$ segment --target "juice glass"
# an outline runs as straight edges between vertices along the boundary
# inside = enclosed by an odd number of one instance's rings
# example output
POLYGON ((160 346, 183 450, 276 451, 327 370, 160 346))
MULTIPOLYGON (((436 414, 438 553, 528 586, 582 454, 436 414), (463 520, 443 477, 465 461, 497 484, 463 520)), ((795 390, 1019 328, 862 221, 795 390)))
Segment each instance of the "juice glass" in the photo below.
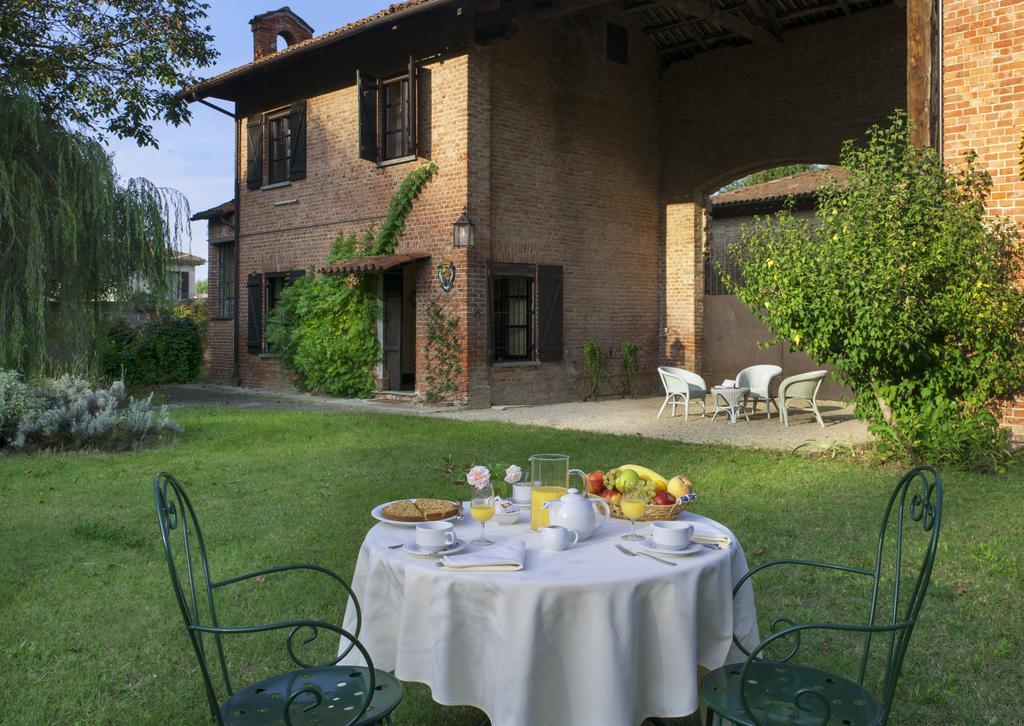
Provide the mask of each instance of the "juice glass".
POLYGON ((478 491, 472 499, 470 503, 470 515, 472 519, 480 522, 481 526, 480 534, 479 538, 471 541, 471 544, 482 546, 494 544, 493 540, 488 540, 485 536, 485 523, 493 517, 495 513, 495 503, 493 489, 489 485, 483 489, 478 491))
POLYGON ((630 520, 631 524, 631 533, 622 536, 622 540, 633 541, 642 541, 644 537, 636 533, 636 520, 642 516, 645 510, 647 504, 647 500, 646 496, 638 493, 631 492, 624 495, 620 501, 619 506, 623 516, 630 520))

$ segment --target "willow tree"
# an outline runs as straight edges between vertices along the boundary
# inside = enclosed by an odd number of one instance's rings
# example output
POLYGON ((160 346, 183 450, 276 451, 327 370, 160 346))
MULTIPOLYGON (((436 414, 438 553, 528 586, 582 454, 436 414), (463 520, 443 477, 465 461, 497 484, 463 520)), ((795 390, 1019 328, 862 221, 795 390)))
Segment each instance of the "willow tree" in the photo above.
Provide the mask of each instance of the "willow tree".
POLYGON ((92 367, 105 302, 125 298, 143 288, 160 295, 168 286, 168 261, 186 230, 189 214, 187 202, 179 192, 157 187, 145 179, 119 180, 110 156, 100 143, 46 118, 33 99, 23 95, 0 95, 0 368, 12 368, 30 375, 49 370, 92 367))

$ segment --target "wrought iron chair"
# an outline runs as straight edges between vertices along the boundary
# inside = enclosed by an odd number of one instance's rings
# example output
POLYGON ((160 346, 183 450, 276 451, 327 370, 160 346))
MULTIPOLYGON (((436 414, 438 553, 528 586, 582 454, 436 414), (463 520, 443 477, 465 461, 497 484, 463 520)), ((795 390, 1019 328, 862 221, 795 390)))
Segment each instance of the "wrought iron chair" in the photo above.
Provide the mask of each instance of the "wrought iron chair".
POLYGON ((703 378, 697 374, 684 369, 661 366, 658 370, 666 395, 663 403, 656 418, 660 418, 666 406, 672 404, 671 416, 675 417, 675 410, 680 398, 684 407, 684 421, 688 421, 688 412, 691 396, 697 398, 702 408, 702 416, 706 416, 706 406, 707 386, 703 378))
POLYGON ((391 724, 390 715, 403 698, 404 686, 391 675, 374 669, 370 655, 358 639, 362 615, 351 587, 339 576, 323 566, 293 563, 220 580, 212 580, 203 537, 193 507, 183 487, 170 474, 158 473, 153 483, 159 526, 173 590, 198 662, 212 719, 220 726, 327 724, 346 725, 391 724), (334 579, 355 603, 356 633, 351 633, 332 623, 319 620, 293 620, 248 626, 223 626, 218 622, 215 595, 223 588, 249 579, 295 570, 320 573, 334 579), (286 643, 289 658, 301 669, 278 675, 235 690, 226 664, 223 637, 279 630, 288 632, 286 643), (349 643, 335 659, 319 664, 306 663, 295 652, 297 636, 305 646, 313 642, 322 631, 333 632, 349 643), (354 649, 363 657, 366 667, 336 665, 354 649), (218 700, 215 678, 228 696, 223 703, 218 700), (178 562, 184 566, 185 578, 179 576, 178 562))
POLYGON ((707 726, 713 726, 716 713, 722 719, 745 726, 785 723, 822 726, 884 725, 889 718, 900 671, 929 582, 936 554, 941 521, 942 487, 940 475, 931 467, 919 467, 907 472, 893 491, 884 515, 872 570, 820 562, 791 559, 773 561, 751 569, 735 586, 734 595, 757 573, 781 565, 820 568, 863 576, 871 579, 871 601, 865 624, 799 623, 784 615, 771 621, 771 634, 749 652, 734 636, 734 642, 747 657, 744 662, 726 665, 707 674, 701 683, 701 695, 707 707, 707 726), (815 668, 788 662, 800 649, 802 635, 812 631, 834 634, 838 631, 863 634, 863 651, 856 680, 815 668), (923 560, 911 588, 901 587, 903 558, 912 541, 903 537, 920 527, 919 544, 924 550, 923 560), (876 659, 885 664, 880 680, 882 688, 877 696, 864 686, 873 637, 880 636, 884 649, 876 659), (777 659, 766 658, 765 650, 774 645, 788 649, 777 659), (883 585, 892 589, 891 597, 878 598, 883 585), (890 563, 884 555, 894 551, 890 563))

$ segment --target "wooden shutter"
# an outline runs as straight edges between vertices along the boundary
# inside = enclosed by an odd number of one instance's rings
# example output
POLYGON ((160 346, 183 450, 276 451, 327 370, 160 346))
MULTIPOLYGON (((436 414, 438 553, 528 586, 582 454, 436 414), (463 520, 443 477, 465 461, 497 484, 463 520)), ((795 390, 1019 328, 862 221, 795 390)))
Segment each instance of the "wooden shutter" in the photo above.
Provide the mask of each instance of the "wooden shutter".
POLYGON ((289 179, 294 180, 306 178, 306 100, 301 100, 292 104, 288 117, 290 133, 290 148, 289 179))
POLYGON ((250 354, 258 354, 262 352, 262 299, 263 277, 261 273, 249 274, 247 279, 248 321, 247 349, 250 354))
POLYGON ((378 133, 378 113, 379 79, 357 70, 357 88, 359 120, 359 155, 362 159, 375 162, 380 161, 380 157, 378 133))
POLYGON ((257 189, 262 186, 263 178, 263 115, 249 117, 247 128, 247 167, 246 184, 248 189, 257 189))
POLYGON ((418 117, 418 73, 414 58, 410 55, 408 69, 408 90, 405 113, 406 125, 406 155, 413 156, 418 155, 419 140, 418 117))
POLYGON ((561 266, 550 266, 540 265, 537 272, 538 288, 537 298, 538 302, 538 359, 543 362, 561 361, 563 357, 564 340, 563 335, 563 271, 561 266))

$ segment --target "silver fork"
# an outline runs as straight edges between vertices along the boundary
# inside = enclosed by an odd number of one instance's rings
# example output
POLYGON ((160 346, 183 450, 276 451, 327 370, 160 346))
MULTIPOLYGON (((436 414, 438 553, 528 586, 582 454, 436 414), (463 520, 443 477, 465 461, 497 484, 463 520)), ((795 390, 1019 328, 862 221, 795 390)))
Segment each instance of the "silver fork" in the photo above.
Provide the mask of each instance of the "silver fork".
POLYGON ((630 550, 621 544, 617 544, 614 546, 624 554, 633 557, 640 555, 646 556, 653 560, 666 565, 675 567, 676 563, 665 560, 645 552, 637 552, 630 550))

